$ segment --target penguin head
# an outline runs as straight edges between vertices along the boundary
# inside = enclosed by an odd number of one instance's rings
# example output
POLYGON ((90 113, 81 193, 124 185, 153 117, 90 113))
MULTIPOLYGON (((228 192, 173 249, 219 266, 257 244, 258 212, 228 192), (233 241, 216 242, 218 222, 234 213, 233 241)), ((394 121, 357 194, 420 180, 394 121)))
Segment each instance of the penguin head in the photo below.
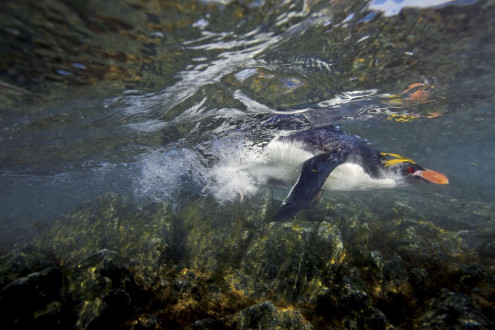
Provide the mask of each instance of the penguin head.
POLYGON ((397 154, 387 153, 380 153, 380 157, 381 165, 387 176, 398 178, 406 184, 410 184, 421 181, 438 184, 448 184, 448 178, 443 174, 432 170, 426 169, 417 164, 412 160, 397 154))

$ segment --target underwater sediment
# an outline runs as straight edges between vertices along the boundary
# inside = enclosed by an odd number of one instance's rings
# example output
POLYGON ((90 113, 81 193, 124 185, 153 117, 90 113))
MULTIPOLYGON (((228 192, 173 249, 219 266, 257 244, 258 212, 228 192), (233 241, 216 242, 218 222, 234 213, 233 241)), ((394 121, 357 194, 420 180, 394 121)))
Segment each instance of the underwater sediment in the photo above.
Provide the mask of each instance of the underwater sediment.
POLYGON ((467 225, 457 200, 433 202, 431 198, 415 198, 415 205, 409 205, 406 196, 400 193, 390 194, 392 208, 376 205, 374 197, 364 193, 353 198, 337 194, 324 198, 317 209, 303 212, 297 218, 284 222, 270 222, 276 205, 268 188, 248 201, 221 204, 207 197, 192 200, 183 208, 173 211, 167 203, 154 203, 139 209, 124 197, 109 193, 83 204, 57 220, 30 243, 2 256, 0 273, 1 291, 0 307, 4 328, 98 329, 105 328, 155 329, 287 328, 292 329, 333 328, 339 329, 434 328, 458 328, 489 329, 495 324, 495 294, 492 204, 471 205, 486 222, 486 228, 467 225), (434 220, 449 215, 451 224, 441 226, 434 220), (453 214, 444 214, 449 208, 453 214))

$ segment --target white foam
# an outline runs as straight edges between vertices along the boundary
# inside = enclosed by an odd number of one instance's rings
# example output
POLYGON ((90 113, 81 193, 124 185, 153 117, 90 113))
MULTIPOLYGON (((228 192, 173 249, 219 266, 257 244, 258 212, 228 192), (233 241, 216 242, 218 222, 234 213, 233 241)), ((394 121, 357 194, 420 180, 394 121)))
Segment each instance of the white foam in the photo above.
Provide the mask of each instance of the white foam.
POLYGON ((204 180, 200 174, 207 170, 202 164, 200 156, 195 152, 190 149, 183 149, 167 151, 161 150, 152 152, 141 160, 141 175, 136 179, 135 186, 135 193, 138 198, 150 199, 155 201, 172 200, 176 197, 184 185, 184 181, 189 178, 193 183, 201 185, 204 180))
POLYGON ((135 181, 135 193, 138 199, 150 199, 156 201, 161 201, 165 200, 174 202, 181 189, 191 188, 213 196, 220 202, 225 202, 241 198, 253 196, 258 190, 258 182, 247 169, 249 164, 259 163, 260 153, 246 148, 241 139, 226 138, 217 140, 206 147, 200 148, 196 151, 184 148, 166 151, 153 151, 141 160, 141 174, 135 181))
POLYGON ((399 14, 401 10, 407 7, 422 8, 435 7, 451 3, 455 3, 455 1, 449 0, 405 0, 401 1, 391 0, 379 1, 375 0, 369 5, 369 9, 372 10, 382 11, 384 14, 384 16, 391 16, 399 14))
POLYGON ((251 174, 234 165, 215 166, 211 171, 213 180, 211 180, 209 185, 205 187, 205 190, 212 194, 219 202, 225 202, 240 198, 251 197, 259 190, 255 180, 251 174))
POLYGON ((258 191, 258 183, 254 176, 247 170, 251 164, 259 163, 260 159, 260 152, 246 148, 241 140, 233 141, 231 139, 218 140, 211 151, 219 158, 218 162, 212 166, 211 170, 208 171, 208 177, 207 184, 202 191, 211 194, 220 202, 225 202, 240 198, 251 197, 258 191))

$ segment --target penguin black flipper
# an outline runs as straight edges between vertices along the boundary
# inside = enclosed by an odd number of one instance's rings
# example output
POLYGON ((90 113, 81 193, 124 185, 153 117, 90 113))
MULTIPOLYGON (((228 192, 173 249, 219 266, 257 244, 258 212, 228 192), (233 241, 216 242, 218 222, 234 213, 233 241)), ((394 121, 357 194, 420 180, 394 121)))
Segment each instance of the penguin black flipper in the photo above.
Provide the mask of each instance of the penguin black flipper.
POLYGON ((345 162, 348 153, 341 149, 332 152, 319 154, 305 161, 302 168, 301 173, 298 180, 283 203, 278 209, 272 219, 278 221, 283 221, 292 217, 305 208, 308 203, 320 192, 321 188, 329 175, 335 168, 345 162))
POLYGON ((315 207, 319 202, 323 194, 323 190, 319 190, 315 195, 308 203, 305 207, 305 209, 311 209, 315 207))

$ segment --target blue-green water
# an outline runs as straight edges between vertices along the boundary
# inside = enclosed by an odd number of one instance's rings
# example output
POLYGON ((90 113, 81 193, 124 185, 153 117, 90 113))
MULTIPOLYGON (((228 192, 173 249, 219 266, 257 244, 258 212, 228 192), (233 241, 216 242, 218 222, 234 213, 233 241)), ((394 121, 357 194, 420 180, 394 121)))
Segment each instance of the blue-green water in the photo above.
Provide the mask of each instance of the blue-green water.
MULTIPOLYGON (((470 326, 493 327, 495 244, 495 147, 495 2, 466 0, 274 1, 263 0, 111 1, 20 1, 0 2, 0 283, 5 284, 51 265, 48 273, 63 277, 64 290, 39 287, 39 306, 23 306, 8 320, 19 327, 54 324, 84 328, 107 323, 128 328, 178 328, 201 324, 263 328, 263 320, 277 320, 270 326, 357 328, 470 326), (393 189, 361 191, 325 192, 318 205, 281 224, 270 218, 289 190, 260 186, 244 166, 264 163, 263 151, 268 142, 279 135, 327 124, 337 125, 381 151, 403 155, 450 178, 448 185, 419 184, 393 189), (112 295, 98 285, 114 280, 113 289, 127 292, 133 312, 122 319, 102 309, 101 300, 110 306, 112 295), (119 265, 120 275, 129 273, 137 279, 136 299, 131 284, 119 288, 116 277, 102 275, 107 269, 94 261, 102 259, 119 265), (272 309, 267 319, 255 313, 264 308, 272 309)), ((16 285, 0 292, 0 303, 15 310, 16 285)))
POLYGON ((462 198, 489 199, 493 196, 494 127, 493 104, 494 79, 492 1, 388 1, 352 2, 288 1, 283 3, 259 1, 202 1, 142 3, 125 2, 109 6, 91 2, 69 4, 52 0, 41 5, 25 1, 3 3, 2 44, 1 182, 2 192, 0 213, 3 225, 20 222, 47 221, 67 211, 77 204, 106 191, 118 191, 139 201, 173 199, 185 182, 215 188, 217 178, 209 174, 215 159, 233 156, 246 141, 262 140, 274 135, 280 120, 265 129, 261 123, 278 114, 297 114, 302 127, 336 122, 352 133, 365 137, 378 149, 404 154, 425 165, 445 172, 451 180, 450 186, 442 187, 441 194, 456 194, 462 198), (423 83, 418 93, 404 92, 414 83, 423 83), (406 122, 399 121, 389 114, 406 115, 406 122))

